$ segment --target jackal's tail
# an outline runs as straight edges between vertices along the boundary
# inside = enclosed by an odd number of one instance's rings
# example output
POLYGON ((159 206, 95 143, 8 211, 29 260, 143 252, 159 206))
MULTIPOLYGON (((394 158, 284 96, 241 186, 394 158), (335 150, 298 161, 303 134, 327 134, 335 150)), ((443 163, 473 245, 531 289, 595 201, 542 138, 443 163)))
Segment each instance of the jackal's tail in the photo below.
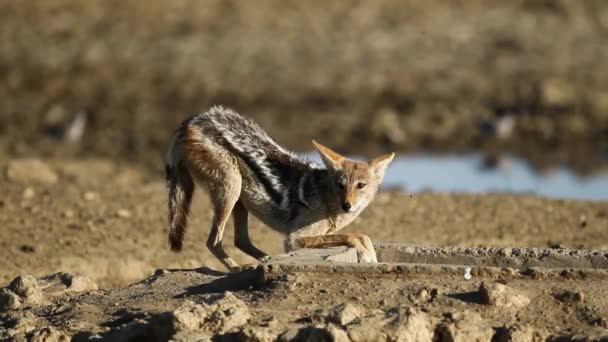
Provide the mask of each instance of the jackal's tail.
POLYGON ((184 235, 187 225, 187 221, 194 188, 194 183, 191 175, 178 152, 180 142, 177 136, 174 137, 167 155, 166 162, 166 176, 168 191, 168 209, 169 233, 168 238, 171 249, 176 252, 182 249, 184 235))

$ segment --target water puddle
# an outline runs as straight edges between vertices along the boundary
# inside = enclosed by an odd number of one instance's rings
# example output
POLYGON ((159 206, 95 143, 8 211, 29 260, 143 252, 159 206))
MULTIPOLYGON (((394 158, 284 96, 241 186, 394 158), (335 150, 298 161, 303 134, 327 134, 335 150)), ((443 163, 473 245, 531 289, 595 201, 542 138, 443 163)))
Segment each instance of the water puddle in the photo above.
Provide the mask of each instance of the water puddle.
MULTIPOLYGON (((481 193, 494 192, 527 193, 556 198, 571 199, 608 200, 608 173, 599 174, 585 177, 579 176, 567 168, 557 168, 546 172, 540 173, 531 168, 525 160, 515 157, 502 157, 494 167, 487 167, 486 161, 481 154, 472 154, 444 156, 421 154, 423 155, 400 155, 392 162, 387 171, 383 185, 385 189, 398 188, 411 192, 431 191, 442 192, 462 192, 481 193)), ((320 162, 320 158, 315 154, 311 153, 306 156, 313 160, 320 162)))

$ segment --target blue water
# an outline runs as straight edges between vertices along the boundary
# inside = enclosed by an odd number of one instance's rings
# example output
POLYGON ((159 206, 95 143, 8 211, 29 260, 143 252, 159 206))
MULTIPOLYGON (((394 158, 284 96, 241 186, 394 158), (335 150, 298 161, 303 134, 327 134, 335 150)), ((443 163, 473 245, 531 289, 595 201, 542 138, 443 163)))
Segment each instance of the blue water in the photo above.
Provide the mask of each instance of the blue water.
MULTIPOLYGON (((411 192, 431 191, 442 192, 461 192, 482 193, 493 192, 526 193, 555 198, 572 199, 608 200, 608 173, 599 174, 587 177, 580 177, 567 168, 558 168, 545 173, 538 173, 523 160, 515 157, 502 157, 496 168, 483 168, 483 156, 476 154, 447 156, 425 155, 403 155, 396 157, 389 166, 383 183, 384 188, 399 188, 411 192)), ((320 161, 319 157, 312 153, 307 155, 311 160, 320 161)))

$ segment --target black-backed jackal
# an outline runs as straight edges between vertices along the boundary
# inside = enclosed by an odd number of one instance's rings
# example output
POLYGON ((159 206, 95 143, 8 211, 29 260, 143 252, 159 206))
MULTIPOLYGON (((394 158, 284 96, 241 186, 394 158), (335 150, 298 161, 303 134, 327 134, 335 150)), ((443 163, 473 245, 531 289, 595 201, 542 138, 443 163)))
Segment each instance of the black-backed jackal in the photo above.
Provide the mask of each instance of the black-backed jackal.
POLYGON ((335 245, 347 245, 356 248, 360 261, 377 262, 375 250, 369 236, 361 234, 337 234, 339 230, 354 220, 373 199, 383 178, 387 166, 394 157, 393 153, 365 162, 351 160, 314 141, 314 145, 321 155, 324 165, 309 162, 280 146, 255 123, 228 109, 213 106, 209 111, 194 116, 184 121, 173 137, 166 159, 166 172, 169 195, 169 240, 171 248, 175 251, 181 250, 191 201, 196 183, 208 192, 214 209, 214 214, 207 246, 216 257, 230 270, 238 269, 239 265, 227 255, 222 246, 223 231, 229 219, 233 217, 235 229, 235 245, 245 253, 259 260, 267 259, 268 255, 252 245, 248 232, 248 214, 253 214, 271 228, 286 235, 285 246, 286 251, 302 248, 317 248, 335 245))

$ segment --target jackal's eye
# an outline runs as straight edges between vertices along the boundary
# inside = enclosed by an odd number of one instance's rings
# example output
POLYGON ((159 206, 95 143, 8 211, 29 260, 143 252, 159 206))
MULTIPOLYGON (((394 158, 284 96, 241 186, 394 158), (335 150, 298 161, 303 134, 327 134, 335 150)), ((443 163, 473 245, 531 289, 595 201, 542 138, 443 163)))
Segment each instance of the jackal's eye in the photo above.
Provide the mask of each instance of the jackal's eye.
POLYGON ((336 183, 337 185, 340 189, 344 189, 345 188, 345 184, 339 181, 336 183))
POLYGON ((357 187, 358 189, 362 189, 368 184, 360 182, 358 184, 357 182, 357 187))

